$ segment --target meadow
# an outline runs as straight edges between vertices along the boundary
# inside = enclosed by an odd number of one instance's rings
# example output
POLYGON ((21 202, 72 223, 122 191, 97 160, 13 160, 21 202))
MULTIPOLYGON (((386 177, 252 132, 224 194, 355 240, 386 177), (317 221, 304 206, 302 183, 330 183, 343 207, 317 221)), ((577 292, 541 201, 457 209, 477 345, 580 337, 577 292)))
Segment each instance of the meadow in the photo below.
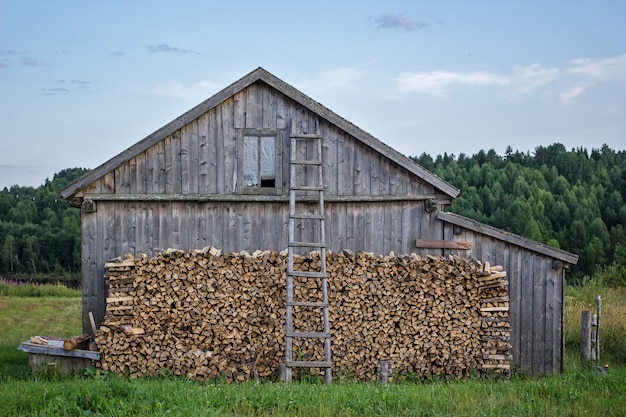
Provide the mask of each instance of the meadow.
POLYGON ((567 287, 565 304, 566 372, 560 375, 534 379, 515 374, 508 380, 479 379, 418 381, 410 378, 396 379, 386 388, 378 384, 343 380, 328 386, 307 378, 289 385, 274 381, 246 382, 232 385, 220 380, 200 383, 173 376, 165 371, 157 377, 139 380, 115 377, 93 368, 72 376, 59 375, 52 369, 32 373, 28 366, 28 354, 16 350, 19 343, 34 335, 69 337, 81 333, 80 310, 80 291, 63 289, 58 286, 18 287, 0 283, 0 416, 133 416, 137 415, 206 416, 501 416, 626 416, 626 333, 624 321, 626 314, 626 288, 607 288, 592 284, 582 287, 567 287), (601 295, 603 303, 602 318, 602 363, 609 362, 610 370, 607 376, 595 376, 588 367, 580 364, 578 350, 580 310, 594 308, 596 295, 601 295))

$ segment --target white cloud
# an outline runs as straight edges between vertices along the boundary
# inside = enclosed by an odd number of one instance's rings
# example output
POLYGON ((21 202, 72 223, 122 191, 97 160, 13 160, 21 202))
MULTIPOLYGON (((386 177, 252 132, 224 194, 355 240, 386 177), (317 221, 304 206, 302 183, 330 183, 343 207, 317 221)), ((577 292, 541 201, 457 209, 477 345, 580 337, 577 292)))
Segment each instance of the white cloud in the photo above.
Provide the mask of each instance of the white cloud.
POLYGON ((526 95, 536 92, 545 95, 553 96, 557 94, 561 101, 566 104, 579 97, 596 85, 602 83, 611 83, 626 88, 626 54, 615 57, 600 59, 581 59, 573 60, 570 65, 561 69, 554 67, 545 67, 537 63, 516 67, 508 74, 483 71, 466 73, 460 72, 433 71, 429 72, 406 72, 399 74, 396 78, 396 87, 402 92, 432 95, 446 98, 452 93, 454 88, 463 87, 501 87, 515 96, 526 95))
POLYGON ((521 94, 525 94, 543 87, 554 81, 558 78, 560 71, 556 68, 546 68, 536 63, 523 67, 516 67, 512 76, 511 77, 511 86, 514 92, 521 94))
POLYGON ((431 72, 409 72, 401 73, 396 79, 396 86, 403 92, 414 92, 440 96, 446 96, 449 88, 455 85, 476 86, 504 86, 509 84, 509 80, 499 74, 487 72, 477 72, 465 73, 437 71, 431 72))
POLYGON ((363 86, 359 80, 363 77, 362 71, 354 67, 341 67, 337 68, 334 68, 311 75, 306 75, 298 84, 302 90, 308 91, 313 95, 317 94, 321 91, 351 88, 357 88, 361 89, 363 86))
POLYGON ((215 86, 214 84, 208 81, 203 80, 187 85, 179 81, 169 81, 159 85, 153 91, 158 95, 180 99, 196 99, 203 100, 209 97, 214 92, 215 86))
POLYGON ((615 57, 602 59, 579 59, 572 61, 572 65, 567 70, 569 74, 584 76, 596 82, 605 81, 626 81, 626 54, 615 57))
POLYGON ((566 104, 570 102, 575 98, 581 95, 586 89, 586 87, 580 86, 574 86, 569 90, 560 94, 559 96, 562 102, 566 104))

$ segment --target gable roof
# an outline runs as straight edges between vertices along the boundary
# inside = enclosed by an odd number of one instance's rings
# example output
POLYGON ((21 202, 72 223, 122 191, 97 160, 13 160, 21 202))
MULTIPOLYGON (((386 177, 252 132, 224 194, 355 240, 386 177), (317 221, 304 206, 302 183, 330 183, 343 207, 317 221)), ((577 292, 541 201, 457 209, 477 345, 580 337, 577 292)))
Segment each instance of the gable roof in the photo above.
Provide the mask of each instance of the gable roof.
POLYGON ((546 255, 570 264, 577 264, 579 256, 569 252, 505 231, 479 222, 475 220, 454 213, 441 211, 438 215, 438 219, 494 238, 503 241, 546 255))
POLYGON ((253 71, 143 139, 62 189, 59 194, 66 199, 101 177, 114 170, 118 167, 223 102, 254 83, 261 81, 272 87, 286 96, 344 131, 372 149, 384 155, 397 164, 441 191, 452 198, 456 198, 460 191, 455 187, 414 162, 407 157, 351 123, 298 90, 281 80, 264 69, 260 67, 253 71))

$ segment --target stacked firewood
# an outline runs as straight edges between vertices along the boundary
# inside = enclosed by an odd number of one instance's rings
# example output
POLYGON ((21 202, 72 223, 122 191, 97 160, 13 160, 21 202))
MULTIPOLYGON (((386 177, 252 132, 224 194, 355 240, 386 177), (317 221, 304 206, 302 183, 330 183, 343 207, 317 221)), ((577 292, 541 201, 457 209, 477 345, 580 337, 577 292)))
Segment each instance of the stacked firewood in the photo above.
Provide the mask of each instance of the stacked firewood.
POLYGON ((490 266, 489 262, 485 262, 478 281, 480 290, 481 330, 480 336, 483 343, 483 361, 482 368, 485 373, 492 373, 506 376, 510 375, 511 363, 512 358, 511 353, 509 309, 508 283, 506 271, 503 271, 501 266, 490 266))
MULTIPOLYGON (((167 250, 151 258, 143 257, 107 263, 106 274, 110 289, 105 320, 95 336, 102 356, 100 366, 113 372, 133 377, 156 374, 162 369, 197 379, 224 377, 230 381, 242 381, 252 376, 267 377, 276 375, 280 364, 284 363, 285 323, 285 288, 286 252, 262 251, 226 255, 211 247, 196 251, 167 250)), ((439 375, 459 377, 504 365, 499 356, 510 352, 508 321, 503 310, 492 310, 509 304, 500 267, 486 267, 478 261, 455 257, 375 255, 370 253, 345 251, 338 253, 327 252, 333 370, 336 376, 366 380, 377 379, 380 359, 392 359, 395 375, 413 375, 423 378, 439 375)), ((294 328, 299 331, 322 331, 322 309, 294 307, 294 328)), ((316 361, 323 359, 323 343, 317 339, 296 339, 294 345, 295 359, 316 361)), ((320 279, 300 278, 294 282, 294 296, 296 301, 321 301, 320 279)), ((319 252, 295 257, 294 270, 319 271, 319 252)))

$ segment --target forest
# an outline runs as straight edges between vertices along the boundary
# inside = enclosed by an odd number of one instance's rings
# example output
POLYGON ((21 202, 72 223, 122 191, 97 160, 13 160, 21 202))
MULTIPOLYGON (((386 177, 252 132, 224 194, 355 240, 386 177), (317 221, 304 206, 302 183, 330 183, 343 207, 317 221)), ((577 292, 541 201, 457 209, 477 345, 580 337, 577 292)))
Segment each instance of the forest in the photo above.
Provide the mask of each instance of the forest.
MULTIPOLYGON (((626 281, 626 204, 623 198, 626 194, 626 151, 615 151, 606 145, 590 151, 584 148, 567 150, 561 143, 538 147, 532 153, 515 151, 509 146, 501 156, 492 149, 469 156, 443 153, 435 158, 425 153, 410 158, 461 190, 461 194, 448 210, 493 226, 580 255, 579 262, 567 277, 573 284, 595 274, 622 275, 612 279, 626 281)), ((0 274, 7 277, 63 276, 80 273, 80 210, 71 207, 59 194, 59 190, 88 171, 85 167, 61 170, 39 187, 24 187, 17 185, 6 187, 0 192, 0 274)))

